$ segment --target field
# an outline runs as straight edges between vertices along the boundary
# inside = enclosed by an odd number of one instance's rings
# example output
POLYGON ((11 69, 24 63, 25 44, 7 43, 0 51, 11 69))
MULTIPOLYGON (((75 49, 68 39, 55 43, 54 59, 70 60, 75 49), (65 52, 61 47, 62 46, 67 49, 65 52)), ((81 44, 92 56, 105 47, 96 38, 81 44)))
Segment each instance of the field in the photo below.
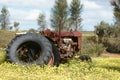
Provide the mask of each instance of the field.
MULTIPOLYGON (((7 45, 11 39, 15 36, 15 32, 10 32, 0 31, 0 38, 1 36, 0 45, 0 80, 120 80, 120 57, 117 57, 112 55, 112 57, 107 55, 101 55, 101 57, 93 57, 92 59, 92 63, 82 62, 79 60, 74 60, 74 59, 69 61, 68 63, 62 64, 58 67, 45 66, 41 67, 37 65, 31 65, 27 66, 23 65, 10 63, 6 62, 4 62, 6 58, 4 57, 6 56, 5 51, 4 51, 7 45)), ((92 45, 93 48, 91 49, 91 46, 88 45, 85 46, 88 46, 87 49, 81 49, 84 50, 87 52, 89 52, 91 50, 94 52, 94 48, 97 46, 92 45), (89 46, 90 49, 88 49, 89 46)), ((94 33, 90 33, 84 32, 83 37, 83 39, 90 36, 95 36, 94 33)))
MULTIPOLYGON (((0 64, 0 80, 120 80, 120 58, 106 58, 100 57, 98 58, 92 58, 92 63, 82 62, 79 60, 70 60, 69 63, 62 64, 61 63, 59 67, 57 67, 45 66, 41 67, 37 65, 23 66, 23 65, 8 63, 9 62, 4 62, 0 64)), ((0 53, 0 55, 2 55, 5 53, 0 53)), ((0 56, 2 58, 5 56, 0 56)))

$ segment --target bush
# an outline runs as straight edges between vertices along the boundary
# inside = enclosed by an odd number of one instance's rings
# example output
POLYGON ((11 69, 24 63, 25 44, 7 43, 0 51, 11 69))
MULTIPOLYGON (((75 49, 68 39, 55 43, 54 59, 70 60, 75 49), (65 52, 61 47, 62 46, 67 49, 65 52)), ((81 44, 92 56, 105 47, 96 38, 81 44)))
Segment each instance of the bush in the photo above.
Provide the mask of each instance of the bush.
POLYGON ((100 56, 100 55, 104 50, 104 48, 102 44, 98 44, 95 39, 95 37, 93 38, 92 36, 90 40, 90 37, 87 38, 87 37, 83 39, 82 44, 81 54, 86 54, 92 56, 100 56), (94 41, 95 41, 95 42, 94 43, 94 41))
POLYGON ((106 49, 106 51, 110 52, 111 53, 120 53, 120 40, 118 39, 110 39, 108 43, 108 45, 106 49))
POLYGON ((97 43, 98 42, 98 38, 95 34, 94 36, 87 36, 85 40, 86 41, 87 39, 88 42, 92 42, 97 43))

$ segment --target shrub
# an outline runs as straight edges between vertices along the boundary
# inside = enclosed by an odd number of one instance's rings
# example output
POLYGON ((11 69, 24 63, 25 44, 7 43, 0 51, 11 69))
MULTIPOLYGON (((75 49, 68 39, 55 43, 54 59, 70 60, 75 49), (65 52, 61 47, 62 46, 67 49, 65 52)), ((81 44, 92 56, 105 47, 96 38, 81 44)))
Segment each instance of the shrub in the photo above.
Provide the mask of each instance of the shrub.
POLYGON ((110 41, 109 39, 108 45, 106 49, 106 51, 113 53, 120 53, 120 40, 118 39, 111 39, 110 41))
POLYGON ((104 50, 104 48, 102 44, 98 44, 97 42, 94 42, 94 40, 92 41, 93 38, 90 39, 90 36, 89 39, 87 37, 83 39, 82 44, 81 54, 86 54, 92 56, 100 56, 100 55, 104 50))
POLYGON ((94 36, 87 36, 86 39, 88 41, 96 43, 98 42, 98 38, 95 34, 94 36))

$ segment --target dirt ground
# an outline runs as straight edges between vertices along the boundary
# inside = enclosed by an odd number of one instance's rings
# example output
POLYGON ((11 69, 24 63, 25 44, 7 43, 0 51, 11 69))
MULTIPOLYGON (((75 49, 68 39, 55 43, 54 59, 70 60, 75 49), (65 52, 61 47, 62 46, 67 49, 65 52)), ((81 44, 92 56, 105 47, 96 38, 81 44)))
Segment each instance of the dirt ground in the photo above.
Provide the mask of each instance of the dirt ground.
POLYGON ((120 53, 113 53, 105 52, 107 53, 103 53, 102 56, 107 57, 113 57, 120 58, 120 53))

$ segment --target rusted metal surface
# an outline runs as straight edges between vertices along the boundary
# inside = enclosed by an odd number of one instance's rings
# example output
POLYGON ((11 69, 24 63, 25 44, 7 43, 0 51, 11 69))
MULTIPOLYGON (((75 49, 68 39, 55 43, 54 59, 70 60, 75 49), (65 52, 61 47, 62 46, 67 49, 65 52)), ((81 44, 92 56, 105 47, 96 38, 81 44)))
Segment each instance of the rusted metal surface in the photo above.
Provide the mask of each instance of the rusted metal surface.
POLYGON ((68 31, 60 32, 53 32, 48 29, 46 30, 41 32, 41 34, 45 35, 47 38, 51 39, 58 49, 59 51, 59 53, 62 59, 63 57, 63 59, 66 58, 70 58, 77 52, 81 49, 81 43, 82 33, 78 31, 72 31, 66 32, 68 31))

